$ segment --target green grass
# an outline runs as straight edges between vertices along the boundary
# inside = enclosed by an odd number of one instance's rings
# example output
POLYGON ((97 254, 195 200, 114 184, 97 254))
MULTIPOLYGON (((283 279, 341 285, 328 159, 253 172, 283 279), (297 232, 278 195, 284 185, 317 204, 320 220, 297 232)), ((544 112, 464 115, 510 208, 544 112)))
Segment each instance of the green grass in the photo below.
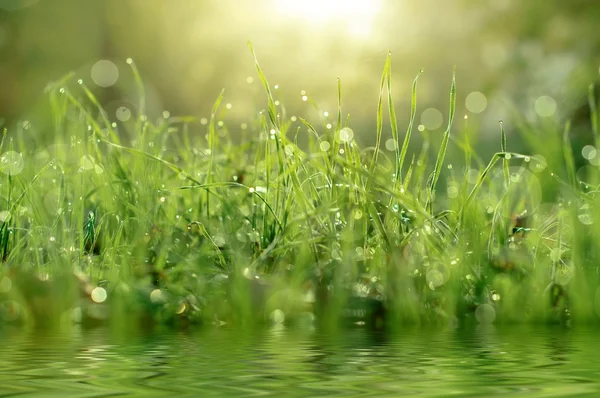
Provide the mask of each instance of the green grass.
MULTIPOLYGON (((57 325, 110 323, 116 327, 190 323, 248 325, 265 322, 312 322, 334 327, 341 320, 395 328, 410 324, 590 322, 597 323, 600 306, 597 244, 600 237, 597 193, 600 180, 597 166, 577 170, 569 136, 569 122, 563 131, 549 121, 531 124, 518 117, 520 131, 533 146, 530 154, 511 153, 503 122, 498 135, 498 152, 486 163, 474 152, 468 123, 458 127, 454 120, 457 97, 454 76, 450 84, 449 121, 439 143, 434 132, 422 131, 423 147, 417 154, 409 150, 417 106, 417 76, 413 82, 407 130, 401 137, 392 100, 391 56, 385 62, 376 117, 374 147, 361 148, 352 136, 350 119, 343 114, 341 85, 338 80, 338 109, 333 129, 310 124, 305 117, 293 122, 278 103, 251 47, 267 106, 257 120, 252 120, 242 142, 232 136, 227 125, 219 122, 227 111, 221 107, 223 93, 216 99, 207 127, 190 117, 164 117, 152 122, 144 115, 144 91, 141 77, 131 62, 140 93, 140 115, 128 123, 112 124, 89 89, 72 75, 46 88, 53 114, 53 146, 32 151, 20 136, 5 131, 1 146, 2 160, 0 247, 0 324, 30 324, 57 325), (396 145, 392 155, 381 150, 382 137, 390 133, 396 145), (387 116, 392 130, 384 132, 387 116)), ((591 86, 590 95, 592 139, 598 135, 598 111, 591 86)))

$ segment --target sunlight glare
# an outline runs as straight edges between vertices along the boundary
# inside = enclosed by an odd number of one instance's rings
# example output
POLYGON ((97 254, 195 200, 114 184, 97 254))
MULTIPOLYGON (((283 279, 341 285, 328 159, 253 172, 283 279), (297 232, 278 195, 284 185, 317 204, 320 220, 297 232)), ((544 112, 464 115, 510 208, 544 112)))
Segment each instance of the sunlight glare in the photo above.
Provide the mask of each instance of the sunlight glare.
POLYGON ((314 23, 325 23, 333 21, 338 21, 345 22, 349 33, 355 36, 365 37, 370 35, 371 31, 371 26, 374 18, 381 10, 382 0, 355 0, 351 1, 343 0, 276 0, 280 13, 293 18, 305 20, 314 23))

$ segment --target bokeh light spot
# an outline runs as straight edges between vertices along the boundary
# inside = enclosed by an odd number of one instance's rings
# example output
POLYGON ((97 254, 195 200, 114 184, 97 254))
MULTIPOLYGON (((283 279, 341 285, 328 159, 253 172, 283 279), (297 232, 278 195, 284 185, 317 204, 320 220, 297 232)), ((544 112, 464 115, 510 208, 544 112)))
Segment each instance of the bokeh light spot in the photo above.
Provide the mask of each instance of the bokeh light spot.
POLYGON ((0 158, 0 169, 4 174, 17 175, 23 170, 24 166, 24 161, 22 156, 20 153, 13 151, 6 151, 0 158))
MULTIPOLYGON (((347 143, 353 140, 354 134, 353 130, 347 127, 341 129, 339 133, 339 137, 340 141, 347 143)), ((327 127, 330 128, 332 127, 327 127)))
POLYGON ((11 279, 6 276, 3 276, 0 280, 0 293, 7 293, 11 290, 12 286, 12 282, 11 279))
POLYGON ((585 159, 590 160, 596 157, 597 153, 597 152, 596 148, 591 145, 587 145, 582 148, 582 155, 585 159))
POLYGON ((162 303, 166 300, 165 299, 163 292, 159 289, 154 289, 150 294, 150 299, 152 303, 162 303))
POLYGON ((119 72, 117 66, 112 62, 108 60, 100 60, 93 65, 91 69, 91 77, 95 84, 101 87, 109 87, 115 84, 119 77, 119 72))
POLYGON ((385 146, 388 151, 392 151, 396 150, 397 146, 397 144, 395 140, 393 139, 390 139, 386 140, 385 146))
POLYGON ((90 155, 85 155, 80 158, 80 165, 83 170, 90 170, 94 168, 95 163, 93 159, 90 155))
POLYGON ((428 285, 430 289, 435 290, 435 288, 439 287, 440 286, 444 283, 444 278, 442 273, 436 269, 431 269, 433 270, 428 271, 426 275, 426 280, 428 285))
POLYGON ((421 122, 424 127, 429 130, 436 130, 442 125, 443 121, 443 117, 442 113, 438 110, 434 108, 427 108, 421 115, 421 122))
POLYGON ((94 302, 99 303, 101 303, 105 301, 107 297, 107 293, 105 289, 101 287, 97 287, 92 290, 91 294, 91 298, 94 302))
POLYGON ((131 111, 128 107, 123 106, 121 107, 120 107, 116 110, 115 115, 118 120, 122 122, 126 122, 130 120, 132 115, 131 111))
POLYGON ((472 92, 466 97, 465 104, 467 109, 471 112, 477 114, 483 112, 487 107, 488 102, 486 97, 483 93, 479 92, 472 92))
POLYGON ((285 315, 283 311, 279 309, 275 309, 271 314, 270 317, 273 322, 277 324, 282 324, 285 320, 285 315))
POLYGON ((555 112, 557 108, 556 101, 552 97, 548 96, 540 96, 535 102, 535 110, 537 114, 541 117, 548 117, 552 116, 555 112))
POLYGON ((482 304, 477 307, 475 312, 475 316, 478 322, 482 324, 490 324, 494 322, 496 315, 495 309, 492 305, 488 304, 482 304))

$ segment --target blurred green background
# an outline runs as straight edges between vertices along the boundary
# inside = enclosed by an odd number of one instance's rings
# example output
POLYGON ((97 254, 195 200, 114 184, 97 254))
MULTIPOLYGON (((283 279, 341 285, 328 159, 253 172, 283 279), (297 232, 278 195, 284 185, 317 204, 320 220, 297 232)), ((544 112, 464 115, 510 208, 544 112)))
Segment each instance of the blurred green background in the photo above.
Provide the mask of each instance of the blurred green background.
POLYGON ((223 87, 226 91, 227 113, 223 119, 234 133, 244 122, 253 121, 265 102, 246 43, 252 41, 270 83, 279 87, 278 95, 290 115, 301 115, 310 119, 324 118, 323 111, 334 113, 336 105, 336 78, 340 77, 344 94, 344 113, 350 113, 357 136, 365 137, 373 132, 380 76, 387 50, 393 51, 394 94, 399 118, 404 122, 409 114, 410 83, 422 67, 425 71, 418 84, 419 112, 416 119, 432 131, 445 123, 452 66, 457 65, 458 114, 469 114, 470 123, 481 125, 481 135, 498 136, 497 120, 510 118, 510 106, 532 120, 539 117, 566 118, 586 103, 587 86, 597 78, 600 61, 600 1, 591 0, 249 0, 0 0, 0 123, 13 131, 24 126, 48 140, 53 136, 43 108, 47 102, 42 89, 71 70, 93 88, 112 120, 117 121, 136 115, 137 99, 132 73, 125 60, 131 57, 139 68, 146 84, 149 117, 159 117, 165 109, 173 115, 194 115, 198 120, 208 116, 213 102, 223 87), (310 105, 312 100, 319 105, 319 112, 310 105))

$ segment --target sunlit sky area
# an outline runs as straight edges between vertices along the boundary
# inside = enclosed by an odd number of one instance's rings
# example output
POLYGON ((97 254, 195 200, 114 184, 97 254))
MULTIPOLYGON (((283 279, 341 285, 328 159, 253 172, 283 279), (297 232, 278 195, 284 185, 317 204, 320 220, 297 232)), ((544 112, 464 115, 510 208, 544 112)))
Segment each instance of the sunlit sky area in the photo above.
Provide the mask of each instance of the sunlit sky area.
POLYGON ((425 69, 418 86, 418 122, 431 131, 441 128, 447 120, 448 92, 454 65, 457 69, 458 111, 477 124, 491 125, 510 115, 509 102, 529 117, 559 117, 577 107, 585 96, 585 87, 597 77, 600 53, 597 25, 600 9, 596 1, 518 0, 255 0, 251 1, 223 0, 0 0, 0 115, 3 125, 36 118, 34 109, 44 103, 43 87, 73 70, 77 78, 93 82, 95 92, 115 122, 136 113, 137 101, 130 67, 125 62, 133 58, 146 84, 150 117, 167 111, 175 115, 191 115, 201 119, 208 116, 214 99, 224 87, 228 106, 224 121, 234 129, 252 119, 266 104, 246 41, 251 41, 271 86, 277 85, 276 95, 288 112, 319 120, 336 109, 336 78, 342 79, 344 113, 350 113, 359 135, 368 133, 373 126, 380 78, 387 51, 392 50, 393 93, 400 119, 407 119, 411 82, 421 68, 425 69))
POLYGON ((274 2, 282 17, 287 18, 296 23, 306 21, 312 24, 314 29, 322 29, 335 22, 341 22, 345 25, 346 33, 352 36, 358 40, 367 39, 372 34, 374 21, 375 17, 382 11, 382 2, 379 0, 356 0, 352 1, 334 0, 307 0, 303 1, 291 0, 279 0, 274 2))

